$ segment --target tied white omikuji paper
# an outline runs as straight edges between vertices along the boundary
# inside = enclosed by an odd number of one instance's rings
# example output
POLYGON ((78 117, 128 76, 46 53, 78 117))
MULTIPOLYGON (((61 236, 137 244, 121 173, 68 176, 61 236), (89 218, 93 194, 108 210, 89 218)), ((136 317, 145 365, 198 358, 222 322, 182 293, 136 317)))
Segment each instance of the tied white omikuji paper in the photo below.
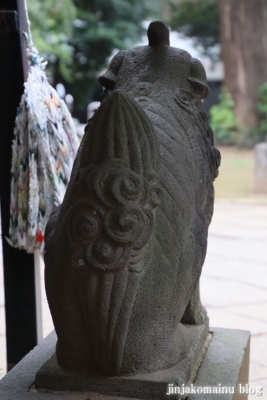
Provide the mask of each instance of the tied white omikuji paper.
POLYGON ((7 239, 11 245, 32 252, 36 249, 43 250, 44 231, 53 207, 61 204, 69 181, 74 160, 79 146, 79 142, 71 115, 64 101, 60 99, 55 89, 50 85, 44 72, 44 64, 42 59, 36 51, 30 55, 30 62, 28 79, 24 85, 25 90, 18 108, 14 132, 14 139, 12 147, 11 190, 9 239, 7 239))

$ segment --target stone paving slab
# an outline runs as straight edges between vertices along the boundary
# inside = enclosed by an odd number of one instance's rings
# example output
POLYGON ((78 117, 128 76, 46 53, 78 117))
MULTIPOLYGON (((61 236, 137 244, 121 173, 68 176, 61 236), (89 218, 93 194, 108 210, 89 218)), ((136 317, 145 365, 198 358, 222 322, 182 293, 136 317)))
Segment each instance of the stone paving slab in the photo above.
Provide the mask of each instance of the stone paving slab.
MULTIPOLYGON (((254 335, 251 339, 251 358, 250 356, 251 361, 257 363, 257 364, 262 366, 267 367, 267 356, 266 358, 267 352, 267 332, 266 334, 258 335, 254 335)), ((266 383, 267 381, 267 374, 266 376, 266 383)))
MULTIPOLYGON (((255 382, 259 380, 265 380, 267 383, 267 367, 265 367, 254 362, 250 360, 250 382, 255 382)), ((267 392, 266 393, 267 395, 267 392)))
POLYGON ((201 281, 201 296, 204 304, 213 308, 218 307, 220 308, 232 306, 238 306, 246 304, 252 304, 259 303, 267 301, 267 290, 264 288, 260 288, 244 283, 235 282, 228 279, 223 279, 219 277, 212 277, 204 275, 201 281))
MULTIPOLYGON (((220 259, 212 258, 208 255, 203 272, 202 277, 202 281, 206 276, 208 277, 217 279, 220 278, 225 280, 229 279, 230 281, 248 284, 250 286, 254 286, 257 288, 267 289, 267 264, 253 262, 253 269, 251 266, 252 262, 245 260, 246 261, 224 258, 220 257, 220 259)), ((267 238, 266 240, 266 246, 267 244, 267 238)))
POLYGON ((246 316, 236 315, 229 312, 228 309, 224 309, 212 308, 208 307, 208 313, 210 321, 210 325, 222 328, 228 326, 226 327, 230 329, 234 329, 249 330, 252 335, 256 335, 266 333, 266 322, 258 321, 253 320, 253 319, 246 316))
MULTIPOLYGON (((259 301, 260 297, 264 298, 267 291, 267 259, 266 255, 267 233, 267 197, 260 201, 216 201, 214 217, 210 229, 209 248, 201 279, 202 300, 207 308, 212 326, 222 326, 226 328, 241 329, 249 329, 252 333, 251 343, 250 386, 260 386, 264 387, 261 399, 267 400, 267 373, 265 361, 267 357, 267 304, 265 300, 259 301), (207 288, 208 283, 212 283, 212 289, 207 288), (234 294, 234 290, 239 293, 234 294)), ((248 400, 255 400, 258 396, 250 395, 248 400)))
POLYGON ((266 333, 267 325, 267 315, 266 317, 267 311, 267 303, 255 303, 257 304, 244 305, 237 307, 229 307, 225 308, 225 311, 240 316, 248 317, 249 318, 259 322, 264 322, 265 330, 266 333))
POLYGON ((238 237, 233 235, 233 239, 229 239, 229 237, 224 235, 214 237, 213 238, 211 234, 209 240, 209 249, 208 251, 212 254, 219 255, 222 261, 228 259, 229 261, 238 260, 245 262, 248 262, 256 264, 261 263, 267 265, 266 259, 263 252, 263 248, 264 248, 267 240, 248 239, 242 239, 242 237, 238 237))

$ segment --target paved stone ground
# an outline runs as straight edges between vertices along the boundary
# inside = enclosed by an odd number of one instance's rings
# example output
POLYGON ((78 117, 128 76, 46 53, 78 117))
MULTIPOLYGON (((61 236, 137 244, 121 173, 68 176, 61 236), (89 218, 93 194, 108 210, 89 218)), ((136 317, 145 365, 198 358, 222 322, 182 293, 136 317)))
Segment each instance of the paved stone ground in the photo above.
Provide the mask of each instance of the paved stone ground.
MULTIPOLYGON (((251 342, 250 384, 253 387, 264 387, 261 399, 267 400, 267 259, 266 255, 267 235, 267 197, 261 199, 237 200, 220 200, 216 201, 214 217, 210 227, 208 252, 201 279, 202 300, 208 311, 211 326, 247 330, 251 331, 252 335, 251 342)), ((5 339, 2 264, 0 259, 0 376, 5 373, 5 339)), ((43 329, 44 337, 51 331, 53 326, 45 298, 42 279, 43 329)), ((249 400, 253 400, 256 396, 250 396, 249 400)))
MULTIPOLYGON (((210 326, 247 330, 251 331, 250 381, 250 385, 256 387, 264 387, 261 399, 267 400, 267 259, 266 255, 267 235, 267 198, 260 200, 229 201, 223 200, 216 201, 214 217, 210 227, 208 251, 201 279, 201 285, 202 301, 207 308, 210 319, 210 326)), ((250 396, 251 400, 256 396, 250 396)))

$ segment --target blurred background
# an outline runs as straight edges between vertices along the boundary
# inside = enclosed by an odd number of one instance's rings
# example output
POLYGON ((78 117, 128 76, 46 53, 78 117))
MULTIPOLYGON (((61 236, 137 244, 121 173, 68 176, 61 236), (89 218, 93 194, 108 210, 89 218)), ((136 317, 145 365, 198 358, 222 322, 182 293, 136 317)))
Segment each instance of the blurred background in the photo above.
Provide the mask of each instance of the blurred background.
MULTIPOLYGON (((214 217, 210 228, 208 252, 201 280, 202 298, 210 317, 211 326, 250 330, 252 334, 250 381, 251 385, 264 387, 262 398, 267 400, 267 262, 266 258, 267 236, 267 55, 267 0, 85 0, 27 0, 34 43, 39 52, 48 62, 46 73, 51 84, 65 100, 75 119, 78 133, 82 137, 84 125, 97 107, 102 90, 97 78, 106 68, 111 58, 120 50, 147 43, 146 31, 149 21, 157 18, 164 19, 171 28, 171 45, 187 50, 191 55, 201 60, 205 67, 211 94, 204 103, 215 135, 215 143, 222 153, 222 163, 219 176, 215 183, 216 196, 214 217)), ((4 301, 3 281, 1 272, 0 309, 0 376, 6 373, 4 301)), ((49 334, 53 327, 45 298, 42 269, 41 281, 43 305, 43 335, 49 334)))
POLYGON ((38 50, 48 62, 47 72, 50 82, 67 101, 72 108, 73 116, 83 123, 87 122, 87 107, 90 102, 99 100, 102 89, 96 78, 106 67, 111 57, 121 49, 127 49, 140 44, 146 44, 145 31, 149 20, 162 17, 172 28, 171 45, 175 47, 182 47, 201 60, 206 68, 211 94, 205 103, 206 110, 210 111, 211 123, 214 128, 217 144, 228 145, 236 144, 240 147, 252 147, 255 143, 265 140, 267 129, 266 117, 267 113, 267 13, 265 0, 258 0, 254 2, 225 0, 226 1, 210 0, 109 0, 69 0, 61 1, 45 0, 41 2, 36 0, 28 0, 28 5, 34 44, 38 50))

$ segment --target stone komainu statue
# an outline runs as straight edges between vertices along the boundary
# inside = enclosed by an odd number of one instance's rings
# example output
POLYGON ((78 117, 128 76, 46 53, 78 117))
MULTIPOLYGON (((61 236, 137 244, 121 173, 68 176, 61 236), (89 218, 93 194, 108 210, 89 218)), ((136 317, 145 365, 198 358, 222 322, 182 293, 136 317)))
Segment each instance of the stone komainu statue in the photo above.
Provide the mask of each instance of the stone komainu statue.
POLYGON ((89 123, 75 162, 70 183, 62 205, 54 210, 46 230, 45 275, 47 296, 58 339, 56 352, 59 365, 76 369, 85 369, 105 375, 131 375, 162 370, 186 360, 188 349, 187 327, 182 322, 201 323, 207 317, 198 297, 198 283, 206 252, 208 227, 212 217, 214 197, 213 182, 218 173, 220 154, 213 146, 213 134, 201 101, 209 94, 203 65, 184 51, 169 46, 169 30, 162 21, 153 21, 148 28, 149 45, 119 52, 112 60, 108 71, 98 79, 105 89, 102 96, 102 104, 89 123))

